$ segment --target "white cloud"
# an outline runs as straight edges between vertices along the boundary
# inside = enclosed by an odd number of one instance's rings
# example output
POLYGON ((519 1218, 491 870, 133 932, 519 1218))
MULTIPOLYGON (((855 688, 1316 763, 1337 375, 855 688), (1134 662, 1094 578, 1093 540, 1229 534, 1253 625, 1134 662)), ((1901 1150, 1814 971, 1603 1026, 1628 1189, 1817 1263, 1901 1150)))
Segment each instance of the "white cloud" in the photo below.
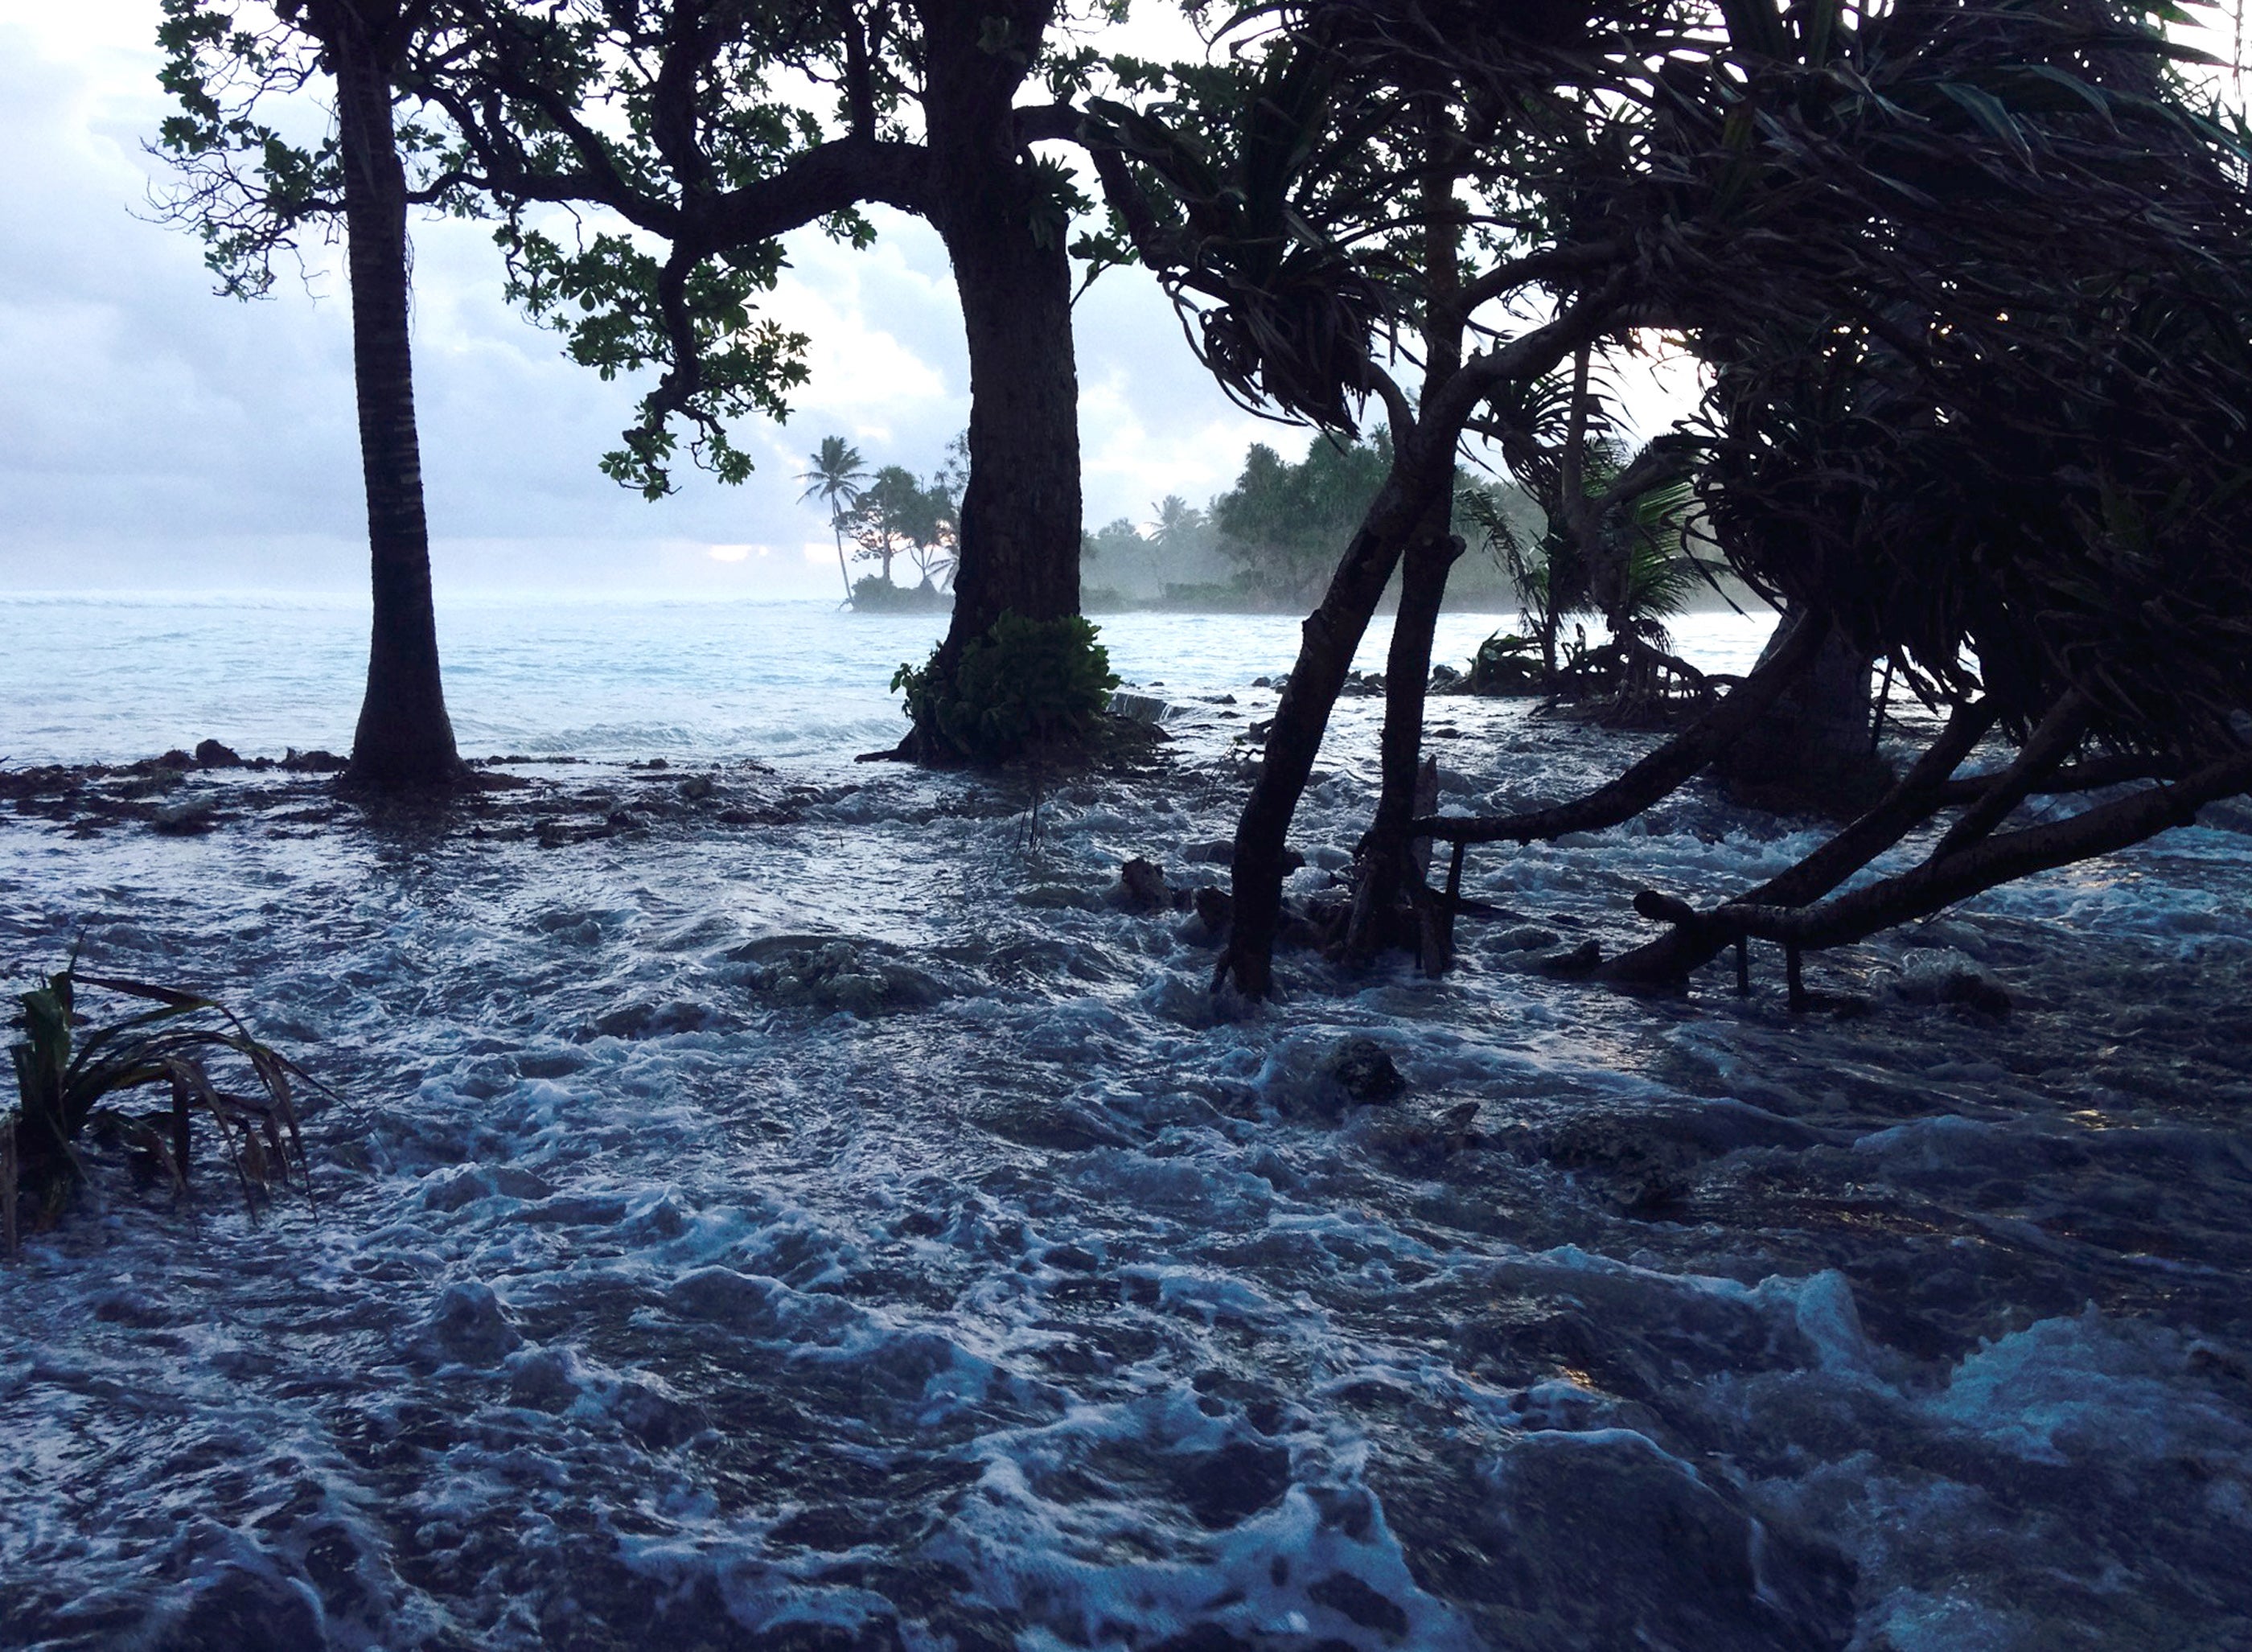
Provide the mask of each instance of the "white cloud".
MULTIPOLYGON (((155 80, 156 0, 83 0, 71 7, 0 0, 0 585, 233 588, 267 584, 351 591, 365 579, 364 522, 351 383, 349 316, 332 246, 312 246, 315 296, 287 274, 270 301, 247 305, 214 296, 193 238, 148 221, 148 189, 163 170, 140 149, 167 108, 155 80)), ((601 476, 597 462, 630 417, 636 385, 599 381, 502 301, 499 258, 483 226, 453 221, 414 226, 416 386, 436 576, 441 589, 834 594, 838 581, 824 511, 800 499, 804 457, 827 433, 845 434, 874 465, 898 463, 928 475, 968 418, 967 362, 950 267, 940 238, 919 221, 879 212, 877 245, 860 252, 803 231, 767 313, 810 335, 812 380, 794 395, 791 418, 740 432, 760 469, 739 489, 681 466, 678 496, 651 505, 601 476), (803 554, 715 559, 713 547, 802 545, 803 554)), ((1227 485, 1253 436, 1300 445, 1230 407, 1185 348, 1163 295, 1136 272, 1112 272, 1083 299, 1077 318, 1088 522, 1142 517, 1168 491, 1201 499, 1227 485)), ((1159 18, 1163 52, 1180 49, 1180 30, 1159 18)))

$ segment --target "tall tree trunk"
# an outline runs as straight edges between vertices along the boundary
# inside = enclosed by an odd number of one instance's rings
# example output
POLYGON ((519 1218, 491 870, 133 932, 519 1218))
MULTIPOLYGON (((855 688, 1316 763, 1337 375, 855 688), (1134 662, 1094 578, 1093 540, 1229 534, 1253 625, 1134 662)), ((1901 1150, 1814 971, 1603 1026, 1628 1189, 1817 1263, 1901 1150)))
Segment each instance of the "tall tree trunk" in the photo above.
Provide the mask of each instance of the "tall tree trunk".
MULTIPOLYGON (((1889 789, 1895 777, 1873 748, 1872 657, 1832 628, 1806 674, 1720 757, 1714 770, 1734 796, 1748 804, 1788 812, 1808 809, 1849 820, 1876 803, 1889 789)), ((1780 619, 1761 660, 1779 648, 1796 615, 1787 611, 1780 619)))
POLYGON ((339 134, 343 154, 356 390, 371 548, 372 617, 368 676, 346 781, 383 791, 450 786, 463 774, 442 694, 414 401, 408 309, 406 178, 394 137, 391 85, 364 26, 348 8, 335 7, 328 44, 337 80, 339 134))
POLYGON ((1237 828, 1233 855, 1231 929, 1218 969, 1248 996, 1264 999, 1272 991, 1272 955, 1281 923, 1287 831, 1321 746, 1331 712, 1366 628, 1411 534, 1430 509, 1434 496, 1451 485, 1451 444, 1433 481, 1413 431, 1394 432, 1394 463, 1333 574, 1320 604, 1303 623, 1300 649, 1268 732, 1263 760, 1237 828))
MULTIPOLYGON (((1428 418, 1418 421, 1417 446, 1432 447, 1444 437, 1443 469, 1437 453, 1428 455, 1422 469, 1428 503, 1405 552, 1402 587, 1387 659, 1386 711, 1380 741, 1381 788, 1373 821, 1364 843, 1345 951, 1350 958, 1365 962, 1382 943, 1387 913, 1409 888, 1421 885, 1421 869, 1409 870, 1410 826, 1416 815, 1421 762, 1421 743, 1434 635, 1450 569, 1464 547, 1450 532, 1455 432, 1434 430, 1428 418)), ((1421 199, 1425 213, 1423 271, 1427 298, 1422 327, 1427 392, 1450 380, 1461 367, 1463 325, 1452 306, 1459 288, 1460 212, 1455 199, 1451 129, 1442 119, 1434 123, 1421 199)), ((1583 392, 1589 349, 1583 344, 1578 355, 1578 381, 1583 392)), ((1441 961, 1426 957, 1427 968, 1442 968, 1441 961)))
MULTIPOLYGON (((953 619, 935 661, 942 677, 950 676, 964 648, 1006 613, 1051 621, 1079 613, 1081 509, 1076 371, 1065 223, 1049 204, 1041 177, 1018 142, 1010 107, 1023 74, 1018 52, 1032 53, 1053 7, 1041 0, 1005 7, 997 0, 931 0, 927 8, 925 113, 935 197, 932 219, 949 250, 963 310, 971 394, 968 482, 960 507, 953 619), (994 50, 994 31, 1004 22, 1014 34, 1008 50, 994 50)), ((932 730, 910 736, 921 756, 934 756, 932 730)))
POLYGON ((1421 743, 1435 630, 1449 570, 1464 548, 1462 541, 1448 534, 1444 510, 1435 505, 1405 553, 1401 593, 1387 657, 1386 711, 1380 739, 1381 784, 1377 810, 1363 846, 1346 947, 1348 958, 1366 962, 1382 945, 1385 913, 1404 895, 1410 883, 1409 855, 1421 760, 1421 743))

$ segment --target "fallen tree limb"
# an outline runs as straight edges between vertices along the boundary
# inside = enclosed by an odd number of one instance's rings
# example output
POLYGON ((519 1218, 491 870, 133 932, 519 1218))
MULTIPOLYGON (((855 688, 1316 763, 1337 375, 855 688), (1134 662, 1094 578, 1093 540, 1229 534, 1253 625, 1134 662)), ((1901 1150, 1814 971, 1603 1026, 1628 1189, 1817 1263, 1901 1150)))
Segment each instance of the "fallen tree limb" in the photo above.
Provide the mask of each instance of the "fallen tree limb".
MULTIPOLYGON (((1797 908, 1821 899, 1939 810, 1951 774, 1996 720, 1997 711, 1989 700, 1981 699, 1957 707, 1941 734, 1886 797, 1792 867, 1730 905, 1797 908)), ((1603 978, 1624 984, 1652 985, 1680 981, 1741 937, 1727 926, 1713 924, 1684 902, 1646 890, 1635 897, 1637 912, 1676 925, 1672 932, 1622 955, 1603 968, 1603 978)))
POLYGON ((1428 816, 1414 822, 1414 833, 1454 843, 1530 842, 1550 839, 1574 831, 1602 829, 1630 818, 1673 791, 1703 768, 1766 711, 1811 659, 1828 630, 1827 621, 1811 614, 1798 621, 1785 641, 1734 690, 1694 723, 1612 781, 1583 798, 1549 809, 1503 816, 1428 816))
POLYGON ((1734 934, 1771 940, 1799 950, 1843 946, 1935 912, 2009 881, 2127 848, 2170 828, 2189 824, 2203 805, 2252 790, 2252 753, 2209 764, 2172 784, 2160 784, 2069 817, 1991 837, 1816 906, 1795 908, 1741 903, 1720 907, 1706 920, 1734 934))

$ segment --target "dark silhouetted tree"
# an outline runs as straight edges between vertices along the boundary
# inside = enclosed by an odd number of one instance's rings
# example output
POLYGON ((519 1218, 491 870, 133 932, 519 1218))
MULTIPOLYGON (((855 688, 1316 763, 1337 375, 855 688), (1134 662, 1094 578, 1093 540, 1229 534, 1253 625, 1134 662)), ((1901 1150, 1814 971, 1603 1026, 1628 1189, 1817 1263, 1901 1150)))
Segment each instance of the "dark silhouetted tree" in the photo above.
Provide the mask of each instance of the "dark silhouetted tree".
POLYGON ((294 249, 306 231, 343 223, 352 324, 354 376, 371 555, 372 621, 366 686, 345 781, 385 792, 449 787, 463 774, 442 695, 410 356, 408 208, 460 203, 461 177, 432 160, 441 140, 411 113, 411 66, 441 30, 437 6, 417 0, 288 0, 268 8, 224 0, 163 0, 162 80, 180 108, 161 127, 156 149, 183 171, 184 184, 164 201, 166 217, 199 233, 223 293, 252 298, 269 290, 275 256, 294 249), (334 128, 309 147, 283 135, 278 103, 321 80, 334 97, 334 128))

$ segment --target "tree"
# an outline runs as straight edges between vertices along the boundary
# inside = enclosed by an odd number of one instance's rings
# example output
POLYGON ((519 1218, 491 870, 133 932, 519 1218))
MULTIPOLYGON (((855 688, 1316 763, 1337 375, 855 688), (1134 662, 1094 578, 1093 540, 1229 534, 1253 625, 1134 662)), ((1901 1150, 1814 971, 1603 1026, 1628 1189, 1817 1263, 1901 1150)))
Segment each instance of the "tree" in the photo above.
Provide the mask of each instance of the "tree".
POLYGON ((1340 441, 1317 436, 1299 464, 1289 465, 1264 444, 1254 444, 1235 486, 1211 502, 1222 552, 1242 566, 1246 580, 1293 606, 1311 596, 1380 486, 1393 458, 1387 434, 1380 429, 1370 441, 1340 441))
POLYGON ((932 586, 949 571, 948 552, 954 536, 951 504, 941 485, 924 486, 903 467, 887 466, 878 472, 847 519, 863 556, 880 562, 879 577, 885 586, 893 586, 892 564, 903 555, 914 562, 923 585, 932 586))
POLYGON ((1206 515, 1178 496, 1170 495, 1151 507, 1155 515, 1150 538, 1158 550, 1169 557, 1177 558, 1192 553, 1203 544, 1207 530, 1206 515))
POLYGON ((451 787, 463 776, 441 688, 412 378, 407 224, 409 206, 459 205, 461 177, 431 160, 437 141, 428 126, 397 112, 414 59, 430 50, 441 27, 427 0, 283 0, 270 10, 233 0, 163 0, 162 83, 180 106, 161 126, 157 149, 183 171, 184 185, 166 203, 166 217, 198 233, 222 293, 249 299, 270 290, 275 255, 295 248, 307 227, 343 220, 345 231, 356 395, 371 553, 372 619, 367 680, 344 781, 383 792, 451 787), (271 106, 319 76, 333 87, 336 127, 309 149, 282 136, 271 106))
POLYGON ((866 473, 862 455, 839 435, 824 436, 818 450, 808 457, 809 469, 797 478, 808 484, 800 502, 818 498, 828 507, 848 601, 852 589, 844 547, 844 530, 848 513, 858 502, 861 491, 858 484, 866 473))
POLYGON ((1236 835, 1233 922, 1219 971, 1255 998, 1270 991, 1289 825, 1359 641, 1396 570, 1402 593, 1387 661, 1382 790, 1359 872, 1350 948, 1366 952, 1407 874, 1430 647, 1448 570, 1463 546, 1449 531, 1457 448, 1467 423, 1499 388, 1541 376, 1623 320, 1634 249, 1598 217, 1576 220, 1540 210, 1537 184, 1547 173, 1599 171, 1609 163, 1587 115, 1540 107, 1530 87, 1465 80, 1457 38, 1500 27, 1534 47, 1554 48, 1557 17, 1431 16, 1407 4, 1248 7, 1239 22, 1276 25, 1227 67, 1174 73, 1164 104, 1095 103, 1092 152, 1119 232, 1183 306, 1206 364, 1237 398, 1351 438, 1366 402, 1380 404, 1391 459, 1310 618, 1236 835), (1421 366, 1419 386, 1393 377, 1403 355, 1421 366), (1533 299, 1548 301, 1547 320, 1524 322, 1533 299))
MULTIPOLYGON (((869 0, 768 7, 678 0, 665 4, 477 1, 475 50, 434 69, 434 91, 464 135, 468 165, 512 209, 505 233, 523 301, 567 332, 574 355, 607 373, 655 365, 662 373, 610 469, 654 496, 668 489, 678 422, 690 432, 692 451, 726 478, 749 469, 726 434, 730 419, 761 406, 770 413, 801 372, 790 337, 749 316, 752 298, 779 267, 778 236, 810 223, 860 243, 872 233, 858 209, 878 202, 925 218, 946 241, 963 306, 973 395, 952 625, 931 666, 940 681, 1004 612, 1046 621, 1077 613, 1080 489, 1067 229, 1078 198, 1067 171, 1032 146, 1074 135, 1078 115, 1067 107, 1017 108, 1018 91, 1040 79, 1060 97, 1087 84, 1095 55, 1053 43, 1059 0, 869 0), (548 236, 532 214, 546 203, 595 205, 631 226, 569 250, 548 236), (622 111, 620 120, 590 118, 596 105, 622 111)), ((949 749, 942 730, 923 725, 909 738, 916 753, 938 759, 949 749)))
POLYGON ((1609 968, 1617 980, 1671 979, 1746 935, 1801 949, 1868 934, 2013 876, 2130 842, 2252 781, 2241 727, 2252 667, 2236 640, 2252 622, 2252 576, 2223 508, 2240 475, 2252 313, 2243 142, 2167 82, 2173 48, 2135 7, 1783 6, 1734 0, 1717 16, 1671 1, 1496 17, 1428 0, 1261 6, 1274 28, 1255 93, 1220 84, 1164 108, 1109 112, 1116 142, 1104 187, 1137 251, 1199 315, 1207 364, 1236 392, 1334 428, 1349 427, 1357 398, 1382 399, 1399 458, 1314 614, 1237 838, 1236 924, 1224 963, 1247 992, 1266 990, 1279 892, 1279 844, 1340 674, 1385 572, 1406 566, 1388 675, 1381 796, 1361 857, 1347 952, 1379 941, 1404 887, 1427 968, 1445 966, 1453 902, 1401 870, 1408 838, 1526 842, 1623 822, 1703 770, 1804 677, 1831 639, 1883 654, 1955 722, 1891 793, 1783 878, 1706 913, 1654 892, 1637 907, 1675 929, 1609 968), (1734 570, 1797 616, 1757 669, 1660 749, 1575 804, 1489 821, 1414 817, 1425 642, 1449 559, 1434 532, 1439 440, 1451 445, 1493 399, 1630 325, 1679 328, 1716 369, 1691 473, 1702 513, 1734 570), (2032 789, 2101 775, 2179 778, 2050 827, 1993 835, 2032 789), (1468 356, 1456 351, 1470 309, 1539 283, 1553 294, 1553 321, 1468 356), (1965 808, 1919 871, 1824 903, 1836 885, 1943 808, 1965 808), (1998 722, 2024 744, 2007 769, 1959 784, 1950 779, 1980 731, 1998 722), (1381 368, 1413 328, 1424 361, 1417 406, 1381 368), (1422 183, 1414 206, 1366 179, 1377 156, 1422 183), (1463 267, 1464 219, 1478 220, 1483 270, 1463 267), (2112 753, 2074 763, 2092 736, 2112 753))
POLYGON ((1672 656, 1661 621, 1683 607, 1691 591, 1712 573, 1688 548, 1685 531, 1696 503, 1686 473, 1692 462, 1678 439, 1666 438, 1630 454, 1607 398, 1590 390, 1590 353, 1582 351, 1570 371, 1512 385, 1492 398, 1471 427, 1497 444, 1513 479, 1541 511, 1538 534, 1525 532, 1498 491, 1472 486, 1457 489, 1457 506, 1509 574, 1541 651, 1545 687, 1561 688, 1557 647, 1561 621, 1572 614, 1600 614, 1612 634, 1602 684, 1628 717, 1647 709, 1654 666, 1660 665, 1701 684, 1702 676, 1672 656))

